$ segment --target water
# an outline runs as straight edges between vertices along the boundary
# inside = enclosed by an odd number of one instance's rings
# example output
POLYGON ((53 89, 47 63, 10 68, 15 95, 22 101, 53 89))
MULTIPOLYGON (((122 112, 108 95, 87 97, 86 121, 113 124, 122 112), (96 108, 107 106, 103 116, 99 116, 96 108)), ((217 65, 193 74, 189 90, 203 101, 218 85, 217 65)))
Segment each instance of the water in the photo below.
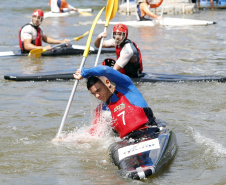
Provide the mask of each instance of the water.
MULTIPOLYGON (((116 140, 107 134, 102 137, 89 138, 86 132, 91 120, 91 113, 97 102, 93 98, 86 89, 84 80, 79 83, 64 129, 66 138, 62 142, 52 143, 51 141, 55 136, 60 125, 73 85, 74 81, 60 82, 16 82, 3 80, 4 74, 15 73, 32 73, 67 69, 72 68, 78 68, 82 59, 82 56, 52 57, 46 57, 35 60, 31 60, 26 57, 9 57, 1 58, 0 65, 0 105, 1 127, 0 174, 0 184, 43 184, 53 185, 76 184, 157 184, 225 184, 226 158, 225 126, 226 114, 226 83, 208 82, 136 84, 153 110, 156 117, 163 119, 172 127, 177 137, 178 151, 173 161, 160 172, 145 181, 133 181, 120 178, 116 173, 117 168, 109 162, 106 154, 109 144, 116 140), (91 140, 87 143, 81 142, 85 140, 91 140)), ((204 27, 176 28, 161 27, 147 28, 129 28, 129 38, 137 43, 142 52, 145 72, 154 73, 201 75, 220 75, 225 76, 226 62, 225 10, 217 10, 213 11, 204 11, 190 15, 178 15, 173 17, 178 17, 218 21, 217 24, 204 27)), ((11 0, 7 1, 10 6, 1 1, 0 18, 0 51, 6 51, 18 49, 18 31, 22 25, 30 21, 31 12, 38 7, 48 12, 47 1, 37 2, 11 0)), ((89 30, 94 17, 85 17, 79 15, 57 19, 46 19, 42 26, 47 35, 57 38, 72 38, 80 35, 89 30)), ((106 1, 67 1, 74 6, 86 8, 93 8, 95 16, 106 1)), ((93 67, 97 55, 89 55, 86 61, 85 67, 93 67)), ((91 44, 93 46, 94 39, 104 28, 100 25, 96 25, 91 44)), ((136 19, 134 17, 122 16, 117 14, 112 21, 136 19)), ((107 57, 115 57, 111 54, 101 54, 100 61, 107 57)), ((86 37, 74 44, 86 45, 86 37)), ((109 25, 109 36, 113 27, 109 25)), ((104 12, 100 19, 105 19, 104 12)))

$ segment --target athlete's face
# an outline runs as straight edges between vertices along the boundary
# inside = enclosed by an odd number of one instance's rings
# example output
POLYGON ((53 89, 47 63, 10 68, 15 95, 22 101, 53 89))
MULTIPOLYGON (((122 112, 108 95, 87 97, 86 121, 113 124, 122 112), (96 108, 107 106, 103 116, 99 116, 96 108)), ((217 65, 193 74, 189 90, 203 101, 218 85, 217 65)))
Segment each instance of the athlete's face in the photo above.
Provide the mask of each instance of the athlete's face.
POLYGON ((95 83, 93 86, 92 85, 89 89, 92 94, 98 99, 104 102, 106 102, 110 97, 112 93, 108 87, 103 83, 99 82, 95 83))
POLYGON ((39 16, 35 15, 33 15, 32 18, 32 22, 35 26, 39 26, 41 23, 43 18, 39 16))
POLYGON ((115 43, 116 45, 120 45, 125 39, 125 33, 119 32, 113 32, 113 38, 115 39, 115 43))

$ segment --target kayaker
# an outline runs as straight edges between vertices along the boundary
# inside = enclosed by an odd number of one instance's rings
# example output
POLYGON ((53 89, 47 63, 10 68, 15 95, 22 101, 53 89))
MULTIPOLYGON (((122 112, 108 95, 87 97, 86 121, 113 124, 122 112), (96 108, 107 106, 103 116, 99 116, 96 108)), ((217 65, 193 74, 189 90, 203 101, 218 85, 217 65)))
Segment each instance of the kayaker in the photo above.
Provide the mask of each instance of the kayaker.
POLYGON ((43 31, 40 26, 43 20, 43 16, 44 14, 42 10, 38 9, 37 9, 33 11, 32 16, 32 21, 21 28, 19 32, 19 45, 22 53, 27 53, 31 50, 41 48, 49 50, 51 50, 51 46, 49 45, 43 47, 42 45, 42 41, 43 41, 50 44, 58 44, 66 42, 69 43, 70 41, 69 39, 59 40, 48 37, 43 31))
POLYGON ((156 8, 160 6, 164 0, 160 0, 158 3, 154 4, 152 4, 153 0, 141 0, 143 1, 139 1, 137 5, 137 12, 138 18, 140 21, 144 21, 153 19, 157 19, 161 18, 157 15, 153 13, 149 10, 149 6, 151 8, 156 8))
POLYGON ((60 13, 72 11, 78 11, 77 9, 68 4, 66 0, 50 0, 49 3, 50 9, 51 7, 51 12, 54 13, 60 13))
MULTIPOLYGON (((143 70, 142 59, 142 58, 140 50, 136 44, 132 41, 128 39, 127 40, 128 34, 128 29, 126 25, 122 24, 116 24, 113 28, 113 38, 108 40, 104 40, 103 43, 103 48, 111 48, 115 47, 116 51, 117 60, 114 65, 113 68, 118 71, 131 77, 139 77, 143 70)), ((107 32, 103 32, 99 34, 94 43, 95 46, 99 48, 102 37, 103 38, 107 37, 107 32)))
MULTIPOLYGON (((140 91, 136 87, 128 76, 120 73, 119 71, 115 70, 110 67, 106 66, 98 66, 88 69, 83 68, 81 72, 79 69, 75 72, 74 77, 75 79, 80 80, 84 78, 88 78, 87 83, 87 88, 95 97, 103 102, 109 109, 111 113, 112 119, 112 126, 115 131, 119 134, 120 138, 127 136, 133 135, 135 131, 139 131, 150 127, 156 125, 155 118, 151 109, 146 102, 143 97, 140 91), (113 81, 114 85, 111 83, 113 81)), ((94 126, 95 130, 99 128, 94 126)))

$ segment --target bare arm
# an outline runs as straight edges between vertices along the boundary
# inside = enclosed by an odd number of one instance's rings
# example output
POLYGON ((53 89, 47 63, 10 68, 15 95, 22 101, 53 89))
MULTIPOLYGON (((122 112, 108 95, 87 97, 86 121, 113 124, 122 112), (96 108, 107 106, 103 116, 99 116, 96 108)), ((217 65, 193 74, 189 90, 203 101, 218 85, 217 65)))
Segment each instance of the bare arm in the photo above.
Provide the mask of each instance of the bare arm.
POLYGON ((64 43, 64 42, 68 43, 71 41, 68 39, 60 40, 54 39, 50 37, 47 37, 45 34, 42 38, 43 41, 50 44, 59 44, 64 43))
POLYGON ((78 11, 78 8, 76 8, 68 4, 68 7, 69 11, 78 11))
POLYGON ((156 8, 160 6, 164 0, 160 0, 159 2, 155 4, 151 4, 150 7, 152 8, 156 8))
POLYGON ((146 3, 142 4, 143 7, 142 8, 145 13, 146 14, 155 19, 159 18, 158 17, 157 15, 151 12, 148 8, 148 4, 146 3))
MULTIPOLYGON (((105 32, 100 33, 94 42, 95 47, 99 48, 100 44, 102 38, 106 38, 107 36, 107 31, 105 32)), ((101 46, 104 48, 108 48, 113 46, 110 46, 110 45, 105 42, 107 41, 103 41, 103 45, 101 46)))
POLYGON ((113 68, 114 69, 118 71, 119 71, 123 68, 121 67, 120 67, 116 62, 113 68))
POLYGON ((35 49, 42 48, 48 50, 52 49, 51 48, 51 47, 52 46, 48 45, 44 47, 40 46, 35 46, 37 45, 32 44, 32 39, 24 39, 24 48, 27 52, 28 51, 35 49))

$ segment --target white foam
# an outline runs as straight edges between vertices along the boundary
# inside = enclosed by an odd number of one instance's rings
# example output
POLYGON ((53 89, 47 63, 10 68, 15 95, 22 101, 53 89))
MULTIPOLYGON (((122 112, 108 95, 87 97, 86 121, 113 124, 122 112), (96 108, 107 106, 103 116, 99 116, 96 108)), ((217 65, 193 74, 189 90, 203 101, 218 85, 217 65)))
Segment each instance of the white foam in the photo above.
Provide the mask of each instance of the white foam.
POLYGON ((111 120, 111 116, 109 115, 110 111, 101 111, 101 117, 100 121, 96 123, 96 124, 98 128, 94 130, 96 131, 91 134, 90 133, 90 128, 92 128, 92 123, 88 126, 85 125, 79 128, 75 128, 72 132, 67 133, 63 132, 59 139, 55 140, 52 141, 56 144, 63 143, 77 144, 81 145, 76 147, 89 148, 93 146, 91 145, 97 144, 101 144, 102 148, 106 148, 112 143, 120 139, 117 137, 112 137, 111 120))
POLYGON ((221 144, 216 142, 212 139, 206 137, 200 134, 199 132, 195 131, 193 130, 195 129, 189 128, 192 130, 193 136, 196 142, 200 144, 208 146, 207 147, 207 151, 211 150, 215 154, 220 157, 225 156, 226 154, 226 148, 221 144))

